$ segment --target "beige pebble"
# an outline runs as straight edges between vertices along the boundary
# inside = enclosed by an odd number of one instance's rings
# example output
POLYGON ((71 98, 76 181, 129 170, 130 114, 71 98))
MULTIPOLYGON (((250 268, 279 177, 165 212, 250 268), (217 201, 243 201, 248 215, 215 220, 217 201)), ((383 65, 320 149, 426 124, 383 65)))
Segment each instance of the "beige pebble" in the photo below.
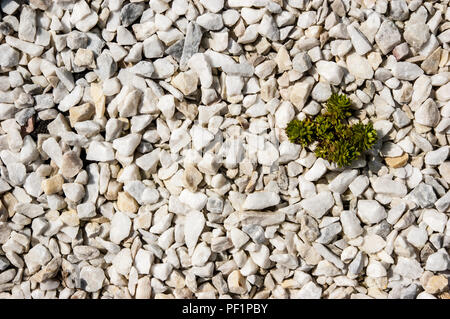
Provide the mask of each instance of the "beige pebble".
POLYGON ((78 106, 70 108, 69 113, 69 115, 70 123, 72 127, 78 122, 85 121, 91 119, 95 112, 95 108, 89 103, 85 103, 85 104, 78 106))
POLYGON ((108 200, 117 200, 118 194, 118 193, 122 188, 123 184, 118 182, 114 180, 109 182, 106 194, 105 193, 105 198, 108 200))
POLYGON ((187 188, 193 192, 197 191, 197 188, 203 178, 202 174, 192 165, 188 165, 184 171, 182 179, 183 185, 183 186, 187 188))
POLYGON ((402 167, 405 166, 408 161, 409 156, 408 153, 404 153, 403 155, 396 157, 386 157, 385 159, 386 163, 389 167, 396 168, 402 167))
POLYGON ((246 286, 246 282, 245 277, 243 277, 239 270, 234 270, 228 277, 227 281, 230 293, 239 294, 239 295, 243 294, 247 291, 246 286))
POLYGON ((61 191, 62 191, 62 186, 64 182, 63 176, 58 174, 51 177, 42 181, 41 186, 45 194, 48 195, 55 194, 61 191))
POLYGON ((139 209, 139 205, 138 204, 133 197, 126 192, 119 192, 118 195, 117 200, 117 204, 119 211, 135 213, 139 209))
POLYGON ((76 211, 74 210, 70 210, 63 212, 60 216, 61 221, 63 221, 66 225, 74 227, 79 225, 79 221, 80 222, 76 211))
POLYGON ((79 48, 76 53, 75 55, 74 64, 81 67, 90 67, 95 68, 94 57, 94 55, 92 51, 88 49, 79 48))
POLYGON ((198 82, 198 78, 195 72, 193 71, 186 71, 188 72, 184 72, 180 73, 173 78, 171 82, 173 86, 181 91, 184 95, 188 95, 196 91, 197 89, 198 82))
POLYGON ((449 283, 448 278, 447 278, 443 275, 435 275, 437 276, 432 276, 427 282, 425 286, 425 291, 431 294, 441 293, 442 292, 447 291, 449 287, 449 283))

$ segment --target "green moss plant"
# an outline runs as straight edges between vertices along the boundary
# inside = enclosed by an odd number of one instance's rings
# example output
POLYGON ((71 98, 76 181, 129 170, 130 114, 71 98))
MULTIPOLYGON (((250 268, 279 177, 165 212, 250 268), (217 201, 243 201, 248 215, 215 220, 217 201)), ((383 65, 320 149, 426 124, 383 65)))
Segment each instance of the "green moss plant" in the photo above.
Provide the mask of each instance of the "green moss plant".
POLYGON ((350 125, 347 120, 351 115, 351 101, 346 95, 333 93, 326 103, 326 112, 313 118, 307 117, 302 121, 295 119, 287 124, 286 132, 290 142, 299 144, 305 147, 316 141, 315 155, 335 163, 340 167, 350 165, 352 161, 360 157, 364 151, 368 150, 377 142, 377 132, 373 127, 373 123, 364 124, 360 122, 350 125))

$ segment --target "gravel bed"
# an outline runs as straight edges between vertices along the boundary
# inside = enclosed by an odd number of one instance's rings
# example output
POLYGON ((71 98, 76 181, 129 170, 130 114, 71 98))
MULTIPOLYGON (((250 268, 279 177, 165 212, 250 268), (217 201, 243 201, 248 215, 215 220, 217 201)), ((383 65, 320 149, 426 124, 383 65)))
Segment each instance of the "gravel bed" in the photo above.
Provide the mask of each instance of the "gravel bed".
POLYGON ((0 0, 0 298, 95 298, 351 298, 449 299, 450 197, 450 17, 449 0, 150 0, 0 0), (373 148, 349 166, 342 168, 314 155, 314 144, 307 148, 288 142, 285 130, 288 122, 324 112, 324 103, 334 91, 349 95, 354 111, 349 123, 372 121, 380 139, 373 148))

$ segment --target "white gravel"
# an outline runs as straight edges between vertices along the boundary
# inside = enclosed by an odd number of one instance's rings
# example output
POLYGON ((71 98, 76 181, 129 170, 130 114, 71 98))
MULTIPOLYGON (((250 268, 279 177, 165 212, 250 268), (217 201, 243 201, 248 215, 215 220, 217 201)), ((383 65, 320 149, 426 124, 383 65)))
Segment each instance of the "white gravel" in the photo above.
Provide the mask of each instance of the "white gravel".
POLYGON ((306 0, 302 1, 244 0, 124 0, 11 0, 1 1, 0 46, 0 298, 95 298, 361 298, 448 299, 450 228, 450 162, 449 158, 450 108, 450 1, 366 0, 306 0), (284 130, 291 120, 319 114, 333 91, 348 94, 355 112, 349 122, 372 121, 379 137, 377 145, 348 167, 342 168, 314 156, 314 148, 289 143, 284 130))

